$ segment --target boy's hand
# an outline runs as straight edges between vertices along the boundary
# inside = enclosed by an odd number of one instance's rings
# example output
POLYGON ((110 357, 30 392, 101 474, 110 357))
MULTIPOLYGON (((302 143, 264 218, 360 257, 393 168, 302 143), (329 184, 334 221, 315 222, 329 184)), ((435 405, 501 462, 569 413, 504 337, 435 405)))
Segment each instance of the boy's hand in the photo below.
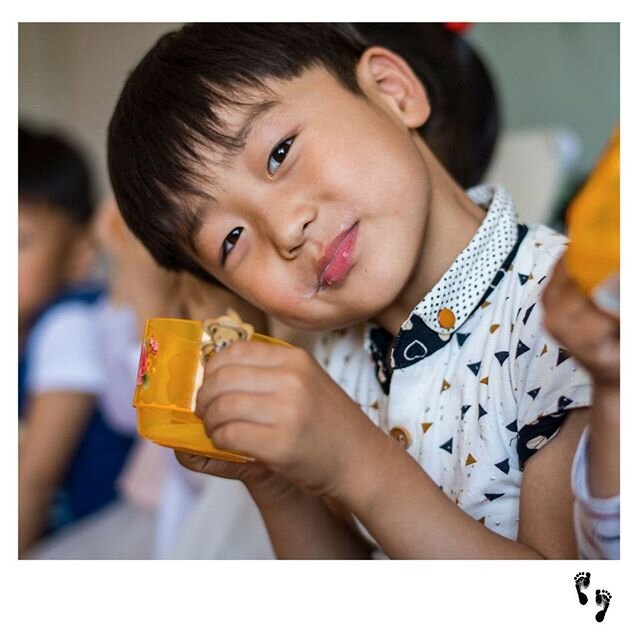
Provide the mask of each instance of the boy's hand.
POLYGON ((197 398, 196 413, 202 417, 207 432, 218 447, 245 452, 308 491, 323 495, 336 495, 349 465, 354 463, 370 435, 378 435, 378 431, 356 404, 321 368, 313 358, 304 350, 254 342, 237 342, 212 358, 207 364, 203 383, 197 398))
POLYGON ((563 261, 559 260, 549 283, 545 289, 542 298, 545 309, 545 324, 547 329, 589 372, 593 379, 594 385, 605 388, 619 386, 620 364, 619 320, 599 309, 578 287, 570 278, 563 261))
POLYGON ((289 493, 293 486, 287 479, 275 473, 263 464, 259 462, 252 462, 240 463, 221 460, 179 451, 175 451, 176 458, 181 465, 193 471, 228 479, 238 480, 244 483, 250 492, 267 496, 271 501, 289 493))

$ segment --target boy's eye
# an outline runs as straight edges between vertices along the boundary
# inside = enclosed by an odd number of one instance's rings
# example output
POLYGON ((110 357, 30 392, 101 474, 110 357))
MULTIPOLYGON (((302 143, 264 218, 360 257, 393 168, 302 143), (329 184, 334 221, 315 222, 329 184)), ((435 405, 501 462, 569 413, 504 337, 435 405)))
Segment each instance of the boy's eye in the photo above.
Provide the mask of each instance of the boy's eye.
POLYGON ((289 138, 278 144, 271 153, 268 160, 267 170, 270 176, 273 176, 285 159, 293 142, 294 138, 289 138))
POLYGON ((242 227, 236 227, 227 235, 223 243, 221 250, 221 262, 223 267, 229 254, 237 242, 239 238, 242 233, 243 229, 242 227))

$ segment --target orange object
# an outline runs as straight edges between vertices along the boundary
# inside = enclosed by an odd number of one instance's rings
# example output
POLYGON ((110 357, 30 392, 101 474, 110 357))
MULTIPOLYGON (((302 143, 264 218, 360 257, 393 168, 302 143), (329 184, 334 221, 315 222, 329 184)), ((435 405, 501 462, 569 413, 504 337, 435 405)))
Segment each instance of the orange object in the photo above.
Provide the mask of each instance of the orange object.
POLYGON ((569 273, 586 294, 592 295, 599 285, 619 274, 620 252, 620 145, 619 128, 616 129, 607 147, 584 186, 568 207, 568 233, 571 241, 565 256, 565 260, 569 273))
MULTIPOLYGON (((146 320, 136 388, 134 393, 133 404, 137 411, 138 431, 141 436, 159 445, 190 453, 237 462, 245 462, 253 459, 239 452, 218 449, 207 435, 201 420, 194 412, 196 396, 202 381, 206 358, 215 356, 215 352, 209 348, 218 336, 211 334, 222 333, 226 345, 230 335, 228 324, 219 323, 216 329, 212 329, 212 323, 172 318, 154 318, 146 320)), ((251 332, 250 340, 290 346, 286 342, 251 332)))

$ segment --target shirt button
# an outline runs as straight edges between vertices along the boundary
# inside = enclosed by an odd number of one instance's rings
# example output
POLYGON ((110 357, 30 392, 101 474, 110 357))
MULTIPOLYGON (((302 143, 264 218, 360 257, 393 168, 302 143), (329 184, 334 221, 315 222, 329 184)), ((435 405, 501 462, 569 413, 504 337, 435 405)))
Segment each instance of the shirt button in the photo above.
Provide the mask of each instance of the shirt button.
POLYGON ((441 327, 445 329, 450 329, 454 327, 456 318, 452 310, 448 308, 442 308, 438 313, 438 320, 441 327))
POLYGON ((400 426, 395 426, 389 432, 391 437, 397 442, 402 445, 405 450, 409 448, 411 443, 411 437, 408 431, 404 427, 400 426))

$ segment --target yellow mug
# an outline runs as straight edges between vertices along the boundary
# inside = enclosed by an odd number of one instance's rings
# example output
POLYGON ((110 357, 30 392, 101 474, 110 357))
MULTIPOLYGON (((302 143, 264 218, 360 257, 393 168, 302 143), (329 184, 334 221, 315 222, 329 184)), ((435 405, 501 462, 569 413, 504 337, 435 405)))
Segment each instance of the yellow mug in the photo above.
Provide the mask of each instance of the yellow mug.
MULTIPOLYGON (((206 433, 202 420, 194 413, 196 396, 201 383, 204 369, 202 348, 206 346, 207 336, 203 322, 172 318, 154 318, 146 321, 133 403, 137 413, 138 432, 143 437, 159 445, 182 451, 235 462, 245 462, 254 459, 240 452, 218 449, 206 433)), ((288 343, 253 332, 250 340, 290 346, 288 343)))

